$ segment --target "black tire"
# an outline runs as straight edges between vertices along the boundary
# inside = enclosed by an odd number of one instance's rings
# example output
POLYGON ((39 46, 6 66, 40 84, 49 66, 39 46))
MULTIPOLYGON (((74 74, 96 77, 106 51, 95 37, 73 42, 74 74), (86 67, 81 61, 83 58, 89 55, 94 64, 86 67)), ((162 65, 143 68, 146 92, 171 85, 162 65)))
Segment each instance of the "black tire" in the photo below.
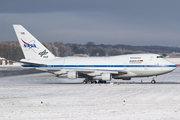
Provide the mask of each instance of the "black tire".
POLYGON ((87 81, 83 81, 83 84, 87 84, 87 81))
POLYGON ((100 81, 99 79, 98 83, 102 83, 101 79, 100 81))
POLYGON ((151 83, 154 84, 157 82, 154 80, 152 80, 151 83))

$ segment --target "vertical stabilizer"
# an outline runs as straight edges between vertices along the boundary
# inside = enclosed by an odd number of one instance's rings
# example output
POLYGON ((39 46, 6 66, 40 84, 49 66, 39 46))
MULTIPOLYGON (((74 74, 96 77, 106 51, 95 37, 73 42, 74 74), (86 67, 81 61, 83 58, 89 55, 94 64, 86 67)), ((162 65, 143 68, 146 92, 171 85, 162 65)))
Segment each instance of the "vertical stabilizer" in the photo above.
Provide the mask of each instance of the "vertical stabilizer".
POLYGON ((53 59, 56 57, 43 45, 32 35, 22 26, 20 25, 13 25, 14 29, 18 39, 24 55, 26 59, 45 59, 43 60, 49 59, 53 59))

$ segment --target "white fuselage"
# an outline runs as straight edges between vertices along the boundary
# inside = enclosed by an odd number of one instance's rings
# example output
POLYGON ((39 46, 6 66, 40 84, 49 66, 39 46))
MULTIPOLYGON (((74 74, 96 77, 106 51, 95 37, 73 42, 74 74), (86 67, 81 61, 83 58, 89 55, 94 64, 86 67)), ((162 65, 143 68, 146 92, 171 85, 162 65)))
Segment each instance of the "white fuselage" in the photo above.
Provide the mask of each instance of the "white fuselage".
MULTIPOLYGON (((157 58, 160 56, 156 54, 132 54, 128 55, 124 55, 109 57, 66 57, 58 58, 46 61, 46 60, 37 61, 37 60, 30 62, 36 62, 44 64, 48 64, 45 66, 37 66, 38 69, 43 69, 51 71, 57 71, 57 70, 61 71, 65 69, 69 69, 69 71, 88 70, 98 70, 117 71, 127 71, 127 74, 115 74, 114 73, 113 78, 119 78, 138 77, 143 77, 154 76, 164 74, 172 71, 177 67, 174 64, 162 58, 157 58)), ((97 72, 93 72, 95 73, 90 73, 87 75, 95 76, 101 74, 97 72)), ((27 65, 25 65, 23 66, 27 67, 31 67, 27 65)), ((63 75, 63 72, 59 72, 62 73, 63 75)))

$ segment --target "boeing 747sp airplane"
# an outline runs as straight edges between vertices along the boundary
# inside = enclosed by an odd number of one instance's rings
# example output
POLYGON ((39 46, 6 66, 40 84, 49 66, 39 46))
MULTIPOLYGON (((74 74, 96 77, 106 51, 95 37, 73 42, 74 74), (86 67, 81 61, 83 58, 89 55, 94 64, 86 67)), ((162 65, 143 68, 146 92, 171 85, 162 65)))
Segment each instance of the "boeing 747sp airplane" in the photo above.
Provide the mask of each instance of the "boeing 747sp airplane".
MULTIPOLYGON (((123 55, 107 57, 56 57, 21 25, 13 25, 16 34, 23 52, 25 59, 21 59, 20 62, 21 62, 23 67, 33 67, 39 70, 40 70, 52 73, 58 76, 66 75, 68 79, 85 78, 84 83, 96 83, 98 79, 99 84, 100 83, 106 83, 104 82, 109 81, 113 78, 116 79, 129 80, 134 77, 141 77, 157 76, 163 74, 170 72, 176 69, 176 65, 162 58, 160 55, 156 54, 135 54, 123 55)), ((150 82, 152 83, 156 83, 155 78, 154 80, 155 77, 152 78, 154 79, 150 82)))

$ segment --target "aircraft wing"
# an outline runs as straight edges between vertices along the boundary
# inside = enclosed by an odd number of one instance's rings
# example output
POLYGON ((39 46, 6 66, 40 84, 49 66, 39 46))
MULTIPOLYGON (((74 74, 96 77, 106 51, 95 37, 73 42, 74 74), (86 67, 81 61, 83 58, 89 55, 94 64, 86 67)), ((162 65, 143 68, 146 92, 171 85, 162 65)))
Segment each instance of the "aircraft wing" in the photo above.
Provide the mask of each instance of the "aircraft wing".
POLYGON ((77 72, 88 75, 89 76, 93 76, 100 75, 104 73, 118 74, 127 74, 127 71, 119 70, 111 70, 99 69, 96 69, 92 70, 77 70, 77 72))
POLYGON ((26 62, 20 61, 8 60, 11 62, 21 63, 22 64, 23 63, 25 65, 30 65, 28 66, 32 67, 35 66, 33 67, 40 66, 46 66, 46 64, 33 63, 32 62, 30 63, 31 62, 26 62))
POLYGON ((76 69, 77 72, 86 73, 91 73, 98 72, 107 73, 108 72, 114 74, 119 74, 120 73, 127 74, 127 71, 121 70, 113 70, 99 69, 89 69, 91 70, 87 69, 76 69))
POLYGON ((57 74, 63 74, 67 73, 71 71, 75 71, 82 74, 89 76, 93 76, 100 75, 104 73, 119 74, 127 74, 127 71, 121 70, 113 70, 99 69, 85 69, 71 68, 64 68, 66 69, 62 69, 58 71, 51 71, 52 73, 57 74))

